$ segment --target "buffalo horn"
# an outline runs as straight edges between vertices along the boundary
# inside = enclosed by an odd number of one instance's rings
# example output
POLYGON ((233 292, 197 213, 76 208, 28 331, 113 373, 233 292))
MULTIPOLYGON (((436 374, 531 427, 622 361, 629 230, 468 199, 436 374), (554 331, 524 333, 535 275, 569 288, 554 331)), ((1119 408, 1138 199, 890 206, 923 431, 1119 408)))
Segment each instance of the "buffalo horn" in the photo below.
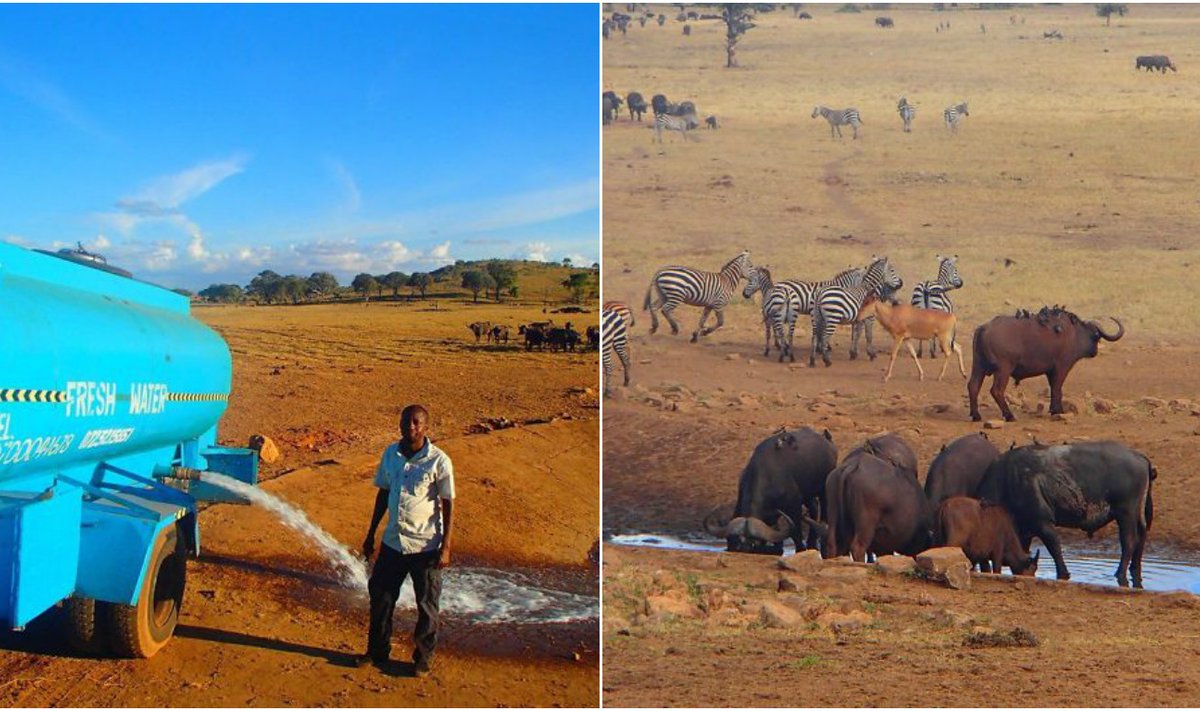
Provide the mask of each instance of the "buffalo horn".
POLYGON ((703 524, 704 528, 709 534, 719 538, 727 537, 731 522, 726 515, 722 515, 721 511, 729 506, 726 504, 722 504, 714 508, 704 519, 703 524))
POLYGON ((1120 321, 1113 317, 1107 317, 1112 319, 1118 326, 1118 331, 1115 335, 1111 335, 1104 331, 1097 322, 1092 322, 1102 338, 1109 341, 1117 341, 1124 335, 1124 328, 1120 321))
POLYGON ((781 511, 775 527, 773 529, 760 519, 751 516, 745 519, 746 534, 750 537, 772 543, 778 543, 791 536, 793 521, 781 511))

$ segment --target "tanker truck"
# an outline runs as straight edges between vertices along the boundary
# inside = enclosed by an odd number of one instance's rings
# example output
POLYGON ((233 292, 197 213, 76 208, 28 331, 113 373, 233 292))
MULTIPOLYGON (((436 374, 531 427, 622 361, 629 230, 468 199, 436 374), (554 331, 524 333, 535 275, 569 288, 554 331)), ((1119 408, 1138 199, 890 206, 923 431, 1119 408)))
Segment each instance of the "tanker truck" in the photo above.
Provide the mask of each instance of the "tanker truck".
POLYGON ((238 500, 236 496, 203 479, 208 471, 256 484, 258 460, 255 450, 217 446, 216 426, 228 403, 232 370, 229 348, 217 333, 190 315, 190 299, 77 254, 40 252, 0 242, 0 623, 17 630, 51 608, 61 605, 66 637, 75 649, 88 653, 147 658, 159 651, 173 635, 184 595, 187 557, 199 554, 198 502, 238 500))

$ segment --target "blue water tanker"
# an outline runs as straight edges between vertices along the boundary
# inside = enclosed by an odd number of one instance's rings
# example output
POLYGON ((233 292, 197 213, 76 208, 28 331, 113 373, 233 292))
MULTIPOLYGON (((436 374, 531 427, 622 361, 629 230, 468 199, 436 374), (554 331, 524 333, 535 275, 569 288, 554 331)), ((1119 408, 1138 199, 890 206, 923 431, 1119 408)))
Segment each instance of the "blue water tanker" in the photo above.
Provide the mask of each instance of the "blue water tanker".
POLYGON ((149 658, 166 644, 174 632, 184 591, 187 557, 199 554, 198 501, 233 499, 231 494, 203 481, 204 472, 218 472, 254 485, 257 480, 257 453, 253 450, 217 446, 216 426, 228 403, 232 373, 229 349, 219 334, 191 316, 188 298, 75 256, 48 254, 0 243, 0 623, 18 630, 50 608, 62 603, 69 641, 80 651, 149 658))

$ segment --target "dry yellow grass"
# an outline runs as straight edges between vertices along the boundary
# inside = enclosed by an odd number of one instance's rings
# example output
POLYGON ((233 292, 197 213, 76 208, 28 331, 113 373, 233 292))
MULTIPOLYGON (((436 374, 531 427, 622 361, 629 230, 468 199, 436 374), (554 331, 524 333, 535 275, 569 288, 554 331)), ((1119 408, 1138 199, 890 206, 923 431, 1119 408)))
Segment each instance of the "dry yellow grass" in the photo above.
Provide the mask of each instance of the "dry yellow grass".
MULTIPOLYGON (((1090 5, 934 12, 926 6, 897 6, 885 12, 835 13, 835 5, 810 5, 813 21, 796 21, 788 11, 761 14, 739 47, 740 69, 724 69, 723 24, 692 20, 692 37, 683 37, 680 22, 632 28, 604 43, 604 89, 694 100, 702 115, 719 115, 722 130, 693 132, 700 142, 686 144, 673 134, 660 149, 648 128, 623 119, 604 129, 604 296, 640 303, 655 267, 672 263, 715 269, 745 247, 778 277, 823 278, 851 263, 864 264, 872 254, 889 254, 906 281, 905 297, 914 283, 936 275, 936 253, 958 254, 965 287, 954 296, 965 331, 996 314, 1061 302, 1086 317, 1109 312, 1124 319, 1132 339, 1192 340, 1197 319, 1189 285, 1200 250, 1194 231, 1198 208, 1194 171, 1200 148, 1190 127, 1200 124, 1200 53, 1193 40, 1200 28, 1200 6, 1135 5, 1107 28, 1090 5), (832 140, 825 120, 809 118, 815 104, 858 107, 864 121, 861 140, 832 140), (1134 69, 1135 55, 1169 53, 1180 72, 1149 76, 1134 69), (942 124, 942 108, 966 100, 972 111, 955 137, 942 124), (919 107, 912 134, 904 134, 895 107, 901 94, 919 107), (895 18, 895 30, 880 30, 872 24, 877 13, 895 18), (1059 28, 1066 40, 1044 40, 1042 31, 1059 28), (952 22, 951 32, 934 32, 943 19, 952 22)), ((724 336, 744 340, 758 330, 756 308, 741 301, 730 312, 724 336)), ((692 329, 699 312, 683 314, 685 329, 692 329)), ((673 7, 651 6, 673 18, 673 7)))

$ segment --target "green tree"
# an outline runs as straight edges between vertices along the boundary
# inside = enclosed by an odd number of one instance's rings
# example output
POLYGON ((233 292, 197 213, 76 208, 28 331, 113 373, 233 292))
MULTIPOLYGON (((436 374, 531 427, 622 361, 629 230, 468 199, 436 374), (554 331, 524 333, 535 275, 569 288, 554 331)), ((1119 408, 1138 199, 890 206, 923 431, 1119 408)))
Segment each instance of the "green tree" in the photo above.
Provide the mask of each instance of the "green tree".
POLYGON ((279 298, 279 284, 282 278, 280 275, 270 270, 264 270, 252 279, 245 291, 246 295, 268 303, 272 303, 279 298))
POLYGON ((307 279, 296 275, 289 275, 282 278, 279 284, 281 300, 290 300, 293 305, 297 304, 305 298, 307 289, 307 279))
POLYGON ((572 300, 577 304, 582 302, 583 296, 589 285, 590 279, 590 275, 584 272, 571 274, 567 279, 562 282, 562 286, 570 291, 572 295, 572 300))
POLYGON ((393 290, 393 297, 398 296, 398 291, 406 285, 409 277, 401 272, 396 271, 387 274, 383 279, 383 284, 393 290))
POLYGON ((315 272, 308 277, 305 286, 305 295, 311 298, 316 298, 336 294, 339 287, 336 277, 331 272, 315 272))
POLYGON ((354 291, 363 295, 365 299, 369 300, 369 294, 377 288, 377 284, 375 279, 372 275, 365 273, 359 273, 353 280, 351 286, 354 291))
POLYGON ((755 26, 752 20, 754 16, 754 8, 748 5, 736 4, 725 4, 722 13, 722 19, 726 26, 726 36, 727 68, 738 67, 736 56, 736 46, 744 34, 755 26))
POLYGON ((213 284, 199 292, 199 296, 208 300, 221 303, 238 303, 242 301, 244 294, 243 288, 235 284, 213 284))
POLYGON ((1106 26, 1110 26, 1112 14, 1117 14, 1122 17, 1128 13, 1128 5, 1124 4, 1096 4, 1095 7, 1097 16, 1105 17, 1106 21, 1106 26))
POLYGON ((420 292, 422 298, 425 298, 428 287, 433 283, 432 277, 428 273, 416 272, 409 277, 408 284, 411 287, 420 292))
POLYGON ((494 282, 493 287, 495 294, 495 298, 497 302, 501 302, 501 293, 511 287, 516 285, 517 281, 516 273, 513 267, 509 263, 498 260, 489 260, 486 265, 486 271, 492 278, 494 282))
POLYGON ((472 293, 474 298, 474 302, 478 304, 478 298, 480 291, 485 291, 491 288, 494 281, 489 274, 475 270, 471 270, 463 273, 461 287, 469 289, 472 293))

